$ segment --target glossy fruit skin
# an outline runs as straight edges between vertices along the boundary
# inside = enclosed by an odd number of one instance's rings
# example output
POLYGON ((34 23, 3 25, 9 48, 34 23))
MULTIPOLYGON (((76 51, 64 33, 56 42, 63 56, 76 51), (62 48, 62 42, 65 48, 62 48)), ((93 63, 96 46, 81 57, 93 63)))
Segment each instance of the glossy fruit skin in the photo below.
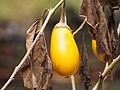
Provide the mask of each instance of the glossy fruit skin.
POLYGON ((97 59, 104 62, 103 57, 102 55, 98 54, 97 49, 96 40, 92 39, 92 49, 93 53, 97 59))
POLYGON ((80 57, 78 48, 76 44, 73 36, 69 28, 65 26, 55 26, 55 28, 53 30, 51 37, 50 52, 50 54, 52 62, 54 68, 57 73, 63 76, 68 77, 76 73, 79 67, 80 63, 80 57))

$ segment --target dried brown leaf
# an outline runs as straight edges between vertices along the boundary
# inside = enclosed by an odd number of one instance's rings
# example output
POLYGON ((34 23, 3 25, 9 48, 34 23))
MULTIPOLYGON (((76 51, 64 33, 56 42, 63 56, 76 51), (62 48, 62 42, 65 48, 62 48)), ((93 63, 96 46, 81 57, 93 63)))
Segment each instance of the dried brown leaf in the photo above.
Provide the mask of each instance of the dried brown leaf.
POLYGON ((27 31, 26 38, 26 46, 27 50, 28 50, 32 43, 34 39, 35 33, 38 25, 37 25, 39 21, 38 20, 34 23, 33 24, 27 31))
POLYGON ((112 55, 114 59, 117 57, 118 45, 119 41, 118 43, 118 36, 116 24, 114 18, 114 12, 115 11, 111 10, 111 14, 108 18, 108 26, 110 34, 111 45, 112 47, 111 46, 112 50, 111 48, 112 52, 112 55))
MULTIPOLYGON (((85 15, 88 19, 89 31, 92 37, 92 39, 96 40, 96 51, 103 61, 105 61, 109 63, 110 64, 112 62, 113 58, 111 52, 111 47, 110 49, 111 45, 110 38, 108 34, 109 34, 108 31, 109 31, 108 28, 107 22, 105 14, 103 10, 103 6, 101 6, 100 2, 97 0, 84 0, 83 3, 82 7, 85 7, 80 9, 82 10, 80 11, 84 12, 83 15, 85 15), (90 4, 92 5, 89 5, 90 4)), ((112 77, 111 74, 110 77, 112 77)))
MULTIPOLYGON (((103 11, 102 7, 98 1, 96 0, 96 4, 97 12, 99 20, 99 24, 97 28, 98 33, 97 31, 96 36, 96 40, 97 50, 98 54, 102 57, 103 61, 105 61, 109 63, 107 64, 112 64, 110 63, 114 60, 113 59, 111 51, 111 44, 110 40, 108 27, 106 17, 103 11)), ((111 80, 113 79, 113 74, 112 76, 113 71, 111 70, 108 75, 108 79, 112 79, 111 80)))
POLYGON ((112 56, 111 57, 110 45, 110 41, 108 37, 108 28, 107 24, 106 17, 103 11, 103 8, 98 0, 84 0, 83 3, 82 7, 81 8, 81 12, 80 14, 84 15, 88 18, 89 30, 92 36, 92 38, 96 40, 97 46, 97 52, 100 53, 98 54, 102 56, 104 61, 108 61, 111 62, 112 56), (94 28, 91 28, 92 27, 94 28))
MULTIPOLYGON (((97 11, 96 9, 97 15, 99 19, 99 23, 98 27, 95 28, 97 29, 96 38, 97 52, 102 58, 104 62, 105 61, 109 63, 107 64, 112 64, 110 63, 114 60, 113 59, 111 51, 111 44, 109 35, 109 31, 106 18, 105 13, 104 14, 103 9, 98 0, 96 0, 95 4, 97 9, 97 11)), ((112 76, 113 71, 111 70, 108 75, 108 79, 112 79, 111 80, 113 79, 113 74, 112 76)))
POLYGON ((99 25, 95 28, 97 29, 96 38, 97 47, 97 51, 102 57, 103 55, 103 60, 106 61, 110 62, 112 61, 108 61, 112 59, 110 48, 110 39, 107 37, 109 37, 108 34, 108 28, 105 14, 104 13, 102 7, 99 2, 100 1, 96 0, 95 1, 96 5, 95 3, 97 15, 99 20, 99 25))
POLYGON ((90 74, 89 61, 88 57, 85 43, 84 38, 84 34, 83 37, 83 41, 81 49, 81 64, 79 73, 81 77, 82 82, 83 80, 84 90, 89 90, 89 88, 91 85, 91 78, 90 74))
POLYGON ((95 5, 94 0, 83 0, 80 10, 80 15, 83 16, 87 17, 87 21, 89 26, 89 30, 91 34, 92 37, 95 38, 96 31, 95 27, 97 23, 98 25, 98 17, 97 17, 95 5))
MULTIPOLYGON (((52 72, 52 68, 51 61, 48 55, 47 50, 44 34, 44 32, 39 38, 39 39, 35 45, 32 51, 26 61, 27 61, 27 63, 25 62, 21 69, 21 74, 24 82, 24 86, 29 89, 32 90, 32 89, 39 90, 50 90, 50 83, 49 83, 51 78, 52 72)), ((28 29, 26 39, 26 46, 27 50, 28 50, 30 46, 33 42, 37 34, 39 26, 42 23, 40 22, 42 21, 38 20, 28 29)))

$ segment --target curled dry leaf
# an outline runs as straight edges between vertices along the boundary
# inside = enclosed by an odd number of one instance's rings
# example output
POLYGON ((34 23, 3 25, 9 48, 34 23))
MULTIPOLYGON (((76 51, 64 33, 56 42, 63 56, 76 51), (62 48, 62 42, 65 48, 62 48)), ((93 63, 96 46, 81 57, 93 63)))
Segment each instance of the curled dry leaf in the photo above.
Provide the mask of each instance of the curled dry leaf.
POLYGON ((81 48, 81 64, 79 73, 81 77, 82 82, 83 80, 84 90, 89 90, 89 88, 91 85, 91 78, 90 74, 89 61, 88 57, 85 43, 84 38, 84 34, 83 37, 83 42, 81 48))
POLYGON ((83 0, 83 2, 80 9, 80 16, 83 16, 87 17, 87 22, 89 26, 89 29, 90 33, 93 33, 91 34, 92 38, 95 38, 96 31, 95 27, 98 23, 98 17, 97 17, 95 5, 94 0, 83 0))
POLYGON ((111 45, 109 35, 108 36, 109 32, 108 34, 108 28, 107 24, 106 17, 102 9, 102 7, 99 2, 100 1, 96 0, 95 4, 96 2, 95 6, 96 5, 97 10, 96 10, 99 21, 99 25, 96 27, 97 31, 96 36, 97 52, 101 55, 103 56, 103 60, 106 61, 108 61, 110 64, 112 61, 111 50, 110 52, 111 48, 110 50, 111 45))
POLYGON ((114 18, 114 12, 115 11, 111 10, 111 14, 108 18, 108 26, 110 34, 110 37, 112 49, 112 55, 114 59, 117 57, 118 45, 119 44, 118 40, 118 36, 116 24, 114 18))
MULTIPOLYGON (((47 50, 44 34, 43 32, 39 38, 39 39, 35 45, 32 51, 26 61, 22 67, 20 71, 21 73, 22 79, 23 77, 24 85, 25 87, 31 90, 31 89, 40 90, 50 90, 50 85, 49 83, 51 78, 52 72, 52 68, 51 61, 48 55, 47 50)), ((37 20, 27 31, 26 40, 26 45, 27 51, 34 40, 37 34, 38 30, 40 30, 40 25, 42 21, 41 20, 37 20)))
POLYGON ((96 50, 98 57, 101 57, 102 61, 108 62, 110 64, 113 60, 113 58, 111 52, 111 44, 109 35, 107 22, 105 14, 103 11, 103 6, 101 6, 100 2, 97 0, 84 0, 80 10, 80 15, 82 15, 86 16, 88 20, 89 29, 90 35, 91 33, 92 39, 94 39, 96 42, 96 50))
POLYGON ((110 39, 107 37, 109 37, 108 34, 108 29, 106 17, 104 13, 102 8, 103 8, 100 4, 98 0, 84 0, 82 6, 81 5, 80 15, 83 15, 87 17, 88 19, 89 30, 92 37, 92 38, 96 40, 97 48, 97 52, 102 56, 104 61, 109 61, 109 59, 111 63, 112 55, 111 57, 110 44, 110 39))

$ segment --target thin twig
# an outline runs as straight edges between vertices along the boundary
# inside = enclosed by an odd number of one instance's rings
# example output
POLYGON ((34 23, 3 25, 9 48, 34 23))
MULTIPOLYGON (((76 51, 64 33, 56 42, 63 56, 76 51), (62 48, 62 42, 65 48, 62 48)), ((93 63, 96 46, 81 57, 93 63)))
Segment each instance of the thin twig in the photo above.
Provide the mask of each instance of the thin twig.
MULTIPOLYGON (((107 69, 109 65, 107 61, 103 72, 107 69)), ((107 76, 105 76, 104 80, 108 79, 107 78, 107 76)))
POLYGON ((103 83, 101 83, 110 71, 111 70, 115 67, 115 66, 120 60, 120 55, 115 59, 114 59, 112 63, 108 66, 100 76, 98 81, 95 86, 94 86, 92 90, 99 90, 100 86, 103 86, 101 84, 103 83))
POLYGON ((117 30, 118 36, 120 36, 120 22, 119 22, 117 30))
POLYGON ((86 17, 78 29, 74 32, 73 31, 73 36, 79 32, 83 27, 85 24, 87 20, 87 19, 86 17))
POLYGON ((69 78, 71 78, 72 90, 76 90, 75 79, 73 75, 69 78))
POLYGON ((62 8, 62 10, 60 20, 59 22, 61 23, 65 23, 63 24, 67 25, 67 21, 66 14, 66 0, 64 0, 64 1, 61 8, 62 8))
POLYGON ((44 30, 50 18, 56 10, 64 1, 65 0, 61 0, 53 9, 50 9, 48 14, 46 18, 44 23, 43 24, 43 25, 39 31, 39 32, 36 37, 29 49, 21 61, 18 65, 19 66, 16 66, 12 74, 8 80, 1 89, 1 90, 5 90, 7 87, 11 82, 12 81, 13 81, 15 76, 19 71, 21 67, 29 55, 31 51, 35 45, 38 40, 40 36, 44 30))

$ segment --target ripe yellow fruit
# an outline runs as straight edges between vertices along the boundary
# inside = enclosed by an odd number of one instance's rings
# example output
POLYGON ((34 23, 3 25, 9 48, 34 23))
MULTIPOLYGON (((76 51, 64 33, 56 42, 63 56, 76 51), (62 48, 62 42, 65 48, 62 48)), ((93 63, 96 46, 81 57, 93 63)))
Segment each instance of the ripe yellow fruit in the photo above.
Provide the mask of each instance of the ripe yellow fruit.
POLYGON ((101 61, 103 61, 103 56, 99 54, 98 55, 97 49, 96 40, 92 39, 92 49, 93 53, 96 57, 98 59, 101 61))
MULTIPOLYGON (((97 50, 96 40, 92 39, 92 49, 93 53, 97 59, 104 62, 104 56, 98 53, 97 50)), ((108 39, 110 39, 110 33, 108 31, 108 39)), ((110 43, 110 50, 112 50, 112 47, 110 43)))
POLYGON ((50 50, 50 54, 52 62, 54 68, 57 73, 63 76, 68 77, 76 73, 79 67, 80 63, 80 58, 79 51, 73 36, 69 28, 70 27, 64 26, 55 26, 52 32, 51 39, 50 50))

